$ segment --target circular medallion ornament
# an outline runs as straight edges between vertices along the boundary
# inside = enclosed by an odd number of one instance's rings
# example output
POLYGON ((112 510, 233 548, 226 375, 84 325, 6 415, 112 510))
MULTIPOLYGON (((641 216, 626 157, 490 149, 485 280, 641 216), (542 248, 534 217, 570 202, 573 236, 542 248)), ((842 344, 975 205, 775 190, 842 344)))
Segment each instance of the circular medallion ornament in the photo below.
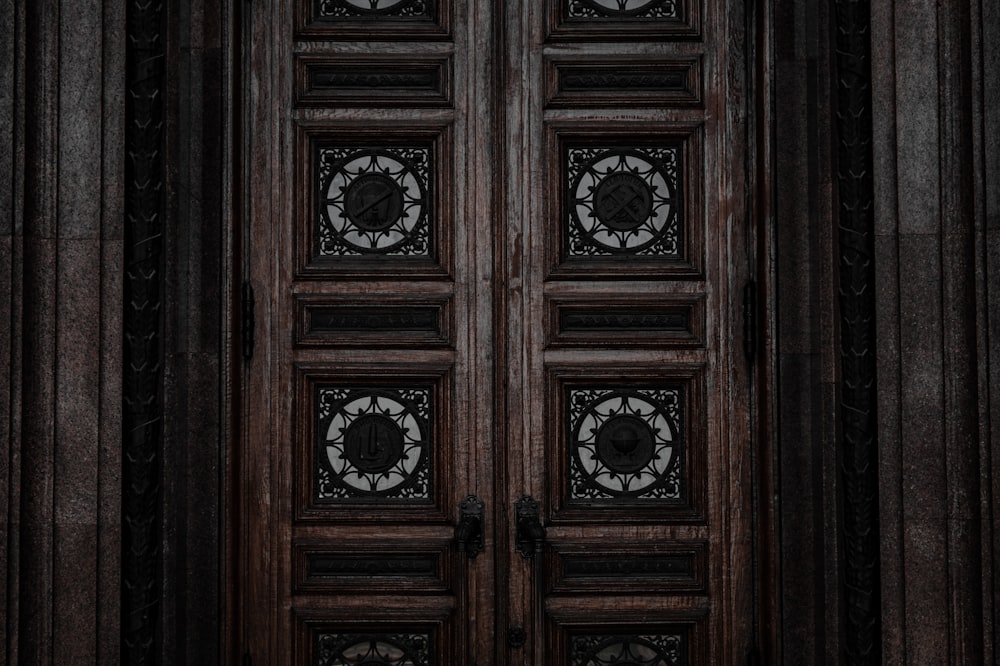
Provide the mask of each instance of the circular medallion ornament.
POLYGON ((647 221, 652 213, 652 193, 647 183, 640 178, 630 173, 616 173, 604 178, 598 185, 594 196, 595 212, 600 221, 612 229, 619 231, 632 231, 647 221))
POLYGON ((678 147, 633 147, 609 148, 571 147, 567 149, 568 203, 567 255, 572 256, 633 255, 674 257, 680 255, 680 219, 681 201, 678 184, 678 147))
POLYGON ((619 473, 630 473, 639 472, 650 463, 654 454, 654 434, 647 423, 633 416, 616 416, 607 420, 597 433, 597 454, 603 464, 613 471, 619 473))
POLYGON ((652 499, 679 501, 683 499, 683 440, 681 433, 680 389, 661 389, 603 390, 597 389, 569 390, 569 499, 652 499))
POLYGON ((430 252, 430 194, 431 152, 429 148, 417 147, 383 148, 379 147, 351 148, 330 146, 319 149, 318 187, 320 194, 318 209, 317 249, 319 256, 382 255, 428 256, 430 252))
POLYGON ((318 450, 316 486, 316 500, 323 501, 362 499, 425 499, 430 497, 430 389, 350 389, 320 388, 318 398, 318 450))
POLYGON ((352 181, 346 190, 345 212, 350 220, 362 230, 382 232, 397 222, 403 212, 403 194, 399 185, 392 179, 382 174, 367 174, 352 181))
POLYGON ((363 473, 382 473, 391 469, 400 462, 404 452, 403 435, 396 423, 385 416, 372 414, 360 417, 350 424, 344 434, 344 453, 348 461, 363 473))

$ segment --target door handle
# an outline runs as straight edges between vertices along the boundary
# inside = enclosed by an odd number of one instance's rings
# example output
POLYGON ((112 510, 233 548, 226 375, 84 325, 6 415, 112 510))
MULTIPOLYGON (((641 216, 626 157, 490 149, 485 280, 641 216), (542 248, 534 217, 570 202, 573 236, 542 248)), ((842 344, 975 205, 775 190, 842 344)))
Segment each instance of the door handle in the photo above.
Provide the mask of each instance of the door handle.
POLYGON ((529 496, 523 496, 515 502, 515 549, 526 559, 531 559, 537 553, 541 552, 546 536, 545 528, 541 523, 538 502, 529 496))
POLYGON ((460 518, 455 530, 455 539, 459 552, 465 552, 469 559, 474 559, 484 548, 483 522, 484 502, 474 495, 469 495, 459 504, 460 518))

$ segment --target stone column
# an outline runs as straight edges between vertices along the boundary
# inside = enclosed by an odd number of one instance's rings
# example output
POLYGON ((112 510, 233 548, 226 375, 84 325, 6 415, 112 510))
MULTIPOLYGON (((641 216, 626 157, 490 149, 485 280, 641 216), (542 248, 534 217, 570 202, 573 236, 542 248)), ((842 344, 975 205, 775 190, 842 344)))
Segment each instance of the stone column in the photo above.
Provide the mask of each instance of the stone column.
POLYGON ((6 564, 0 582, 6 610, 1 631, 7 664, 119 663, 120 592, 121 398, 123 159, 124 8, 120 0, 3 0, 0 4, 0 230, 0 456, 0 506, 4 507, 0 537, 0 560, 6 564))
POLYGON ((993 0, 893 0, 872 3, 877 329, 883 658, 886 664, 979 664, 996 662, 993 567, 995 475, 988 414, 996 411, 998 336, 987 336, 991 324, 996 332, 998 280, 996 243, 997 193, 996 69, 983 64, 996 59, 997 15, 993 0))

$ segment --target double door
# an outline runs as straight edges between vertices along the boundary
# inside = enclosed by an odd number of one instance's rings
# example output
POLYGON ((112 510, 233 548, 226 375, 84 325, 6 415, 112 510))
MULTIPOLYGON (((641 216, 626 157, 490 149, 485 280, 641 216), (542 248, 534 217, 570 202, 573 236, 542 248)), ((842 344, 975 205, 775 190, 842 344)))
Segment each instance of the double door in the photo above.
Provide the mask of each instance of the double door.
POLYGON ((255 664, 568 665, 741 663, 752 643, 750 370, 742 344, 742 297, 751 262, 746 224, 746 76, 741 3, 702 0, 256 0, 247 4, 243 36, 243 269, 254 307, 253 350, 242 366, 238 465, 237 642, 255 664))

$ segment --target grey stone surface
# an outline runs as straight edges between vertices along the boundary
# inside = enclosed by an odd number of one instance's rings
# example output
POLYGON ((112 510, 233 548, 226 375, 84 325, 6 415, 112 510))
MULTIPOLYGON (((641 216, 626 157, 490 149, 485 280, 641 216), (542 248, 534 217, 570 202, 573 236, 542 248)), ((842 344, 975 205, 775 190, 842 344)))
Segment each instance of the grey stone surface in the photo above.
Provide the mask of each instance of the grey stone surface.
POLYGON ((900 233, 935 233, 939 223, 939 175, 938 170, 940 109, 937 94, 937 59, 933 49, 937 39, 937 13, 935 0, 916 0, 912 2, 895 3, 894 26, 873 26, 873 34, 892 34, 895 45, 895 87, 896 148, 898 152, 897 190, 900 233))
MULTIPOLYGON (((6 563, 4 643, 6 661, 14 663, 117 663, 120 531, 120 452, 121 245, 101 243, 104 226, 120 226, 120 187, 106 184, 109 175, 102 166, 120 162, 120 156, 107 158, 105 151, 121 153, 121 146, 107 137, 120 132, 121 112, 104 115, 122 100, 107 102, 103 58, 111 49, 102 30, 106 7, 101 1, 82 2, 11 2, 0 27, 10 37, 10 17, 19 34, 2 45, 28 45, 22 53, 3 60, 3 77, 16 83, 13 112, 6 85, 0 115, 3 158, 14 165, 4 172, 3 274, 4 366, 4 448, 4 541, 0 558, 6 563)), ((121 180, 120 171, 111 170, 110 179, 121 180)))
POLYGON ((98 238, 102 218, 101 214, 103 115, 102 59, 104 34, 102 29, 103 19, 99 0, 92 0, 88 3, 65 2, 60 14, 58 35, 59 69, 58 103, 59 231, 60 238, 98 238))
POLYGON ((968 25, 981 25, 987 35, 998 30, 995 10, 977 2, 918 7, 910 3, 884 3, 875 10, 875 31, 885 36, 876 47, 876 108, 884 112, 877 114, 876 172, 878 224, 879 367, 883 569, 883 615, 886 658, 897 663, 990 663, 995 649, 995 629, 990 624, 996 596, 990 551, 993 523, 980 511, 993 512, 996 496, 981 490, 996 480, 989 458, 989 428, 981 426, 983 374, 993 365, 979 340, 988 325, 989 259, 975 230, 988 223, 988 207, 975 203, 994 196, 977 154, 988 164, 996 148, 984 141, 982 154, 974 142, 978 125, 974 90, 978 76, 978 35, 966 33, 968 25))
POLYGON ((16 111, 15 82, 17 59, 15 49, 16 14, 14 0, 1 0, 0 5, 0 174, 5 174, 0 189, 0 237, 13 234, 14 206, 15 143, 14 138, 16 111))
MULTIPOLYGON (((984 461, 982 482, 984 511, 982 517, 984 529, 983 549, 984 559, 997 556, 1000 551, 1000 505, 1000 456, 997 452, 996 424, 1000 424, 1000 78, 996 74, 1000 69, 1000 3, 980 2, 983 57, 980 78, 983 89, 983 134, 979 139, 984 150, 984 215, 980 223, 983 230, 978 238, 977 256, 983 257, 980 275, 984 288, 980 303, 985 318, 984 329, 979 332, 981 354, 990 362, 980 365, 979 391, 983 405, 980 429, 980 444, 984 461)), ((994 613, 984 613, 984 635, 993 639, 986 642, 985 661, 995 663, 1000 659, 1000 582, 996 569, 984 570, 984 605, 994 613)))
MULTIPOLYGON (((10 470, 14 469, 13 446, 14 424, 13 413, 15 406, 14 391, 3 390, 0 399, 0 469, 5 472, 0 474, 0 522, 0 557, 7 565, 0 575, 0 603, 9 609, 8 599, 17 596, 17 580, 10 577, 10 572, 17 570, 17 559, 11 551, 16 548, 17 540, 16 530, 12 530, 12 516, 17 510, 16 486, 10 470)), ((14 286, 12 282, 12 268, 14 260, 13 239, 10 235, 0 235, 0 282, 0 322, 4 322, 0 331, 0 387, 13 387, 17 377, 13 354, 11 333, 17 322, 14 307, 14 286)), ((0 646, 7 646, 10 618, 6 615, 0 623, 0 646)))
POLYGON ((112 240, 123 240, 124 206, 124 167, 125 77, 121 74, 125 71, 125 0, 102 0, 104 27, 102 32, 103 66, 100 74, 102 83, 102 162, 103 176, 100 194, 102 207, 101 238, 112 240))

